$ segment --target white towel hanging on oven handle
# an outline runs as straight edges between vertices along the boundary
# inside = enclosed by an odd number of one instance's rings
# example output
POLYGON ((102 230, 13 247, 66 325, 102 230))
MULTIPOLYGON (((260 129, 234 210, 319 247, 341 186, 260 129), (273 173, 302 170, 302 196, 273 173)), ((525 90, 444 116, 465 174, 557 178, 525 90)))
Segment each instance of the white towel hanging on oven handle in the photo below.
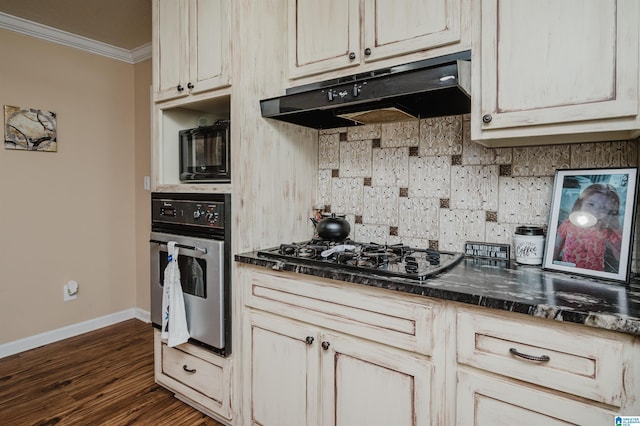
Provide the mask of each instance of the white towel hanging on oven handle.
POLYGON ((187 321, 178 263, 178 249, 174 240, 167 243, 168 251, 168 263, 164 273, 164 285, 162 303, 162 321, 161 338, 167 339, 167 346, 172 347, 187 342, 190 336, 187 321))

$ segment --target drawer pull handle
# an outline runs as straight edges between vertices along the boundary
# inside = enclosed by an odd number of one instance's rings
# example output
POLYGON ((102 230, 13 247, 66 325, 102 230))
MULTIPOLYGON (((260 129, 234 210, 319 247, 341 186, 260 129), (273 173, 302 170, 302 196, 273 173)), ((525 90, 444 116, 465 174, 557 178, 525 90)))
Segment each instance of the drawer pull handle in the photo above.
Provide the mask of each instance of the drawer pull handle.
POLYGON ((541 362, 546 362, 550 361, 550 357, 546 355, 538 356, 531 355, 519 352, 518 350, 514 348, 510 348, 509 351, 512 355, 525 359, 532 361, 541 362))
POLYGON ((196 373, 196 369, 195 368, 191 369, 186 366, 188 365, 183 365, 183 369, 185 372, 192 373, 196 373))
POLYGON ((321 344, 323 350, 325 350, 325 351, 329 349, 330 345, 331 344, 327 341, 323 341, 321 344))

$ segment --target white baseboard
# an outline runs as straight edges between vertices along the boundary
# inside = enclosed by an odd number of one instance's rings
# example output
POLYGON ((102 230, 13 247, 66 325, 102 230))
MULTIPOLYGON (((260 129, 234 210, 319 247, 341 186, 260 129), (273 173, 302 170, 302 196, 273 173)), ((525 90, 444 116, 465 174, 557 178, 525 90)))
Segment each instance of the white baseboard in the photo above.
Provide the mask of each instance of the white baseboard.
POLYGON ((2 358, 51 343, 98 329, 124 321, 135 318, 148 323, 150 322, 150 312, 137 308, 132 308, 125 310, 60 328, 18 340, 11 342, 0 344, 0 358, 2 358))

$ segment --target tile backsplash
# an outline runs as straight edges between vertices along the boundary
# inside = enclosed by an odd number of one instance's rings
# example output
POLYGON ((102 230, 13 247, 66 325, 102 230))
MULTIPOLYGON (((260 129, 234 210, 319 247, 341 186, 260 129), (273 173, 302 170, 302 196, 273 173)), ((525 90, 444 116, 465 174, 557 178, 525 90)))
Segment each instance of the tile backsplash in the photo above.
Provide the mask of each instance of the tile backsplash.
MULTIPOLYGON (((623 141, 489 149, 470 140, 469 115, 464 115, 324 130, 320 130, 318 200, 328 211, 344 214, 352 226, 351 238, 355 240, 394 243, 402 242, 414 246, 430 247, 462 253, 465 241, 480 241, 511 244, 516 225, 538 225, 547 228, 555 169, 625 167, 638 165, 638 141, 623 141)), ((637 271, 636 251, 634 239, 632 270, 637 271)))

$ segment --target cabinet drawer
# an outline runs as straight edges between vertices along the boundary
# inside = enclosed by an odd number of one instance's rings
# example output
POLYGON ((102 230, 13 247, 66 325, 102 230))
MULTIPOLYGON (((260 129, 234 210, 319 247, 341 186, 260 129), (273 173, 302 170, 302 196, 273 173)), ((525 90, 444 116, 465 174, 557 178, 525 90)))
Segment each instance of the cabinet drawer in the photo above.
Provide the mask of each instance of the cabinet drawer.
POLYGON ((440 305, 425 298, 424 304, 395 298, 388 292, 379 292, 371 291, 364 286, 337 285, 327 280, 309 278, 302 281, 289 276, 251 272, 245 292, 245 304, 251 307, 296 319, 410 351, 428 355, 433 352, 434 322, 440 305))
POLYGON ((216 401, 223 401, 224 393, 223 386, 224 382, 223 371, 223 367, 212 364, 200 358, 176 348, 171 348, 162 343, 162 372, 166 375, 216 401))
POLYGON ((506 376, 612 405, 620 406, 622 397, 624 367, 622 342, 604 337, 587 329, 576 332, 577 327, 568 325, 556 324, 543 320, 538 324, 526 318, 520 320, 511 316, 500 316, 474 312, 460 311, 457 317, 458 333, 457 358, 458 362, 506 376), (529 360, 517 354, 531 355, 537 357, 548 357, 548 360, 529 360))
POLYGON ((553 425, 557 426, 570 424, 572 425, 597 426, 614 424, 615 413, 603 409, 589 403, 579 402, 517 384, 511 380, 492 377, 466 372, 458 372, 457 401, 457 425, 464 426, 489 425, 511 425, 526 426, 553 425))

